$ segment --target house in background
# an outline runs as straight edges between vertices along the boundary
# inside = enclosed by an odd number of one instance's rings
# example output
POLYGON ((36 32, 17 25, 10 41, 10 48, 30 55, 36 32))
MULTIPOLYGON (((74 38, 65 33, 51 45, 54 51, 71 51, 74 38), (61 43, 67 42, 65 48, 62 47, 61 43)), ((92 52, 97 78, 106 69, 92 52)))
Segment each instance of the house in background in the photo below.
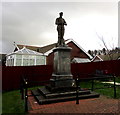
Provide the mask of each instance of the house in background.
POLYGON ((114 60, 118 60, 120 56, 120 53, 110 53, 112 54, 101 55, 97 55, 91 60, 92 62, 105 61, 114 60))
POLYGON ((82 58, 74 58, 71 63, 86 63, 91 62, 90 59, 82 58))
POLYGON ((97 55, 90 61, 92 62, 96 62, 103 61, 103 59, 98 55, 97 55))
MULTIPOLYGON (((91 62, 91 60, 93 57, 88 53, 78 44, 72 39, 69 39, 64 42, 68 45, 68 46, 72 48, 71 53, 71 63, 84 63, 91 62)), ((37 52, 46 57, 43 59, 47 59, 46 60, 44 64, 51 65, 53 65, 54 55, 53 50, 56 46, 57 43, 54 43, 52 44, 41 47, 22 45, 17 44, 17 48, 18 47, 16 50, 16 47, 14 51, 18 51, 17 49, 19 49, 19 50, 24 48, 24 46, 27 48, 25 49, 29 49, 29 50, 37 52)), ((29 63, 28 65, 30 65, 29 63)))
POLYGON ((14 52, 15 51, 19 50, 17 49, 23 49, 21 48, 25 47, 30 50, 32 50, 38 52, 39 52, 40 47, 34 46, 29 45, 31 46, 28 45, 25 45, 15 44, 14 42, 15 48, 14 52))
MULTIPOLYGON (((68 45, 68 46, 72 48, 71 53, 71 63, 84 63, 91 62, 91 60, 93 57, 88 53, 78 44, 72 39, 69 39, 64 42, 68 45)), ((51 65, 53 64, 54 56, 53 50, 56 46, 56 43, 55 43, 42 47, 27 46, 25 47, 28 48, 32 50, 36 51, 43 54, 47 56, 46 59, 46 63, 47 65, 51 65)), ((25 46, 23 45, 16 45, 20 48, 22 48, 25 46)))
POLYGON ((71 53, 71 62, 74 63, 86 63, 91 62, 91 60, 93 57, 88 53, 76 42, 72 39, 70 39, 66 41, 66 44, 70 47, 72 48, 71 53))
MULTIPOLYGON (((93 57, 89 54, 78 44, 72 39, 69 39, 65 41, 65 44, 69 45, 68 46, 72 48, 71 53, 71 63, 83 63, 92 62, 90 61, 93 57)), ((47 64, 52 65, 53 64, 54 56, 53 49, 54 49, 56 45, 52 44, 53 48, 52 46, 51 49, 46 52, 46 55, 48 55, 47 58, 47 64)))
POLYGON ((16 46, 14 52, 7 55, 6 56, 6 66, 26 66, 41 65, 46 65, 46 56, 41 53, 39 53, 35 51, 29 49, 25 47, 24 47, 21 49, 20 49, 17 47, 16 46))

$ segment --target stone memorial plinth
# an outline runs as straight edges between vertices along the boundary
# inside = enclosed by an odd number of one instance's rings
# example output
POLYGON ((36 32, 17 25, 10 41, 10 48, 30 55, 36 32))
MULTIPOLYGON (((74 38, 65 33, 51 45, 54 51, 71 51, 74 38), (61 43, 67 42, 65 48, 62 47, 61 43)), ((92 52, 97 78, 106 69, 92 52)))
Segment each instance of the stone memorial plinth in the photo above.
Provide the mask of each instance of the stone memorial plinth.
POLYGON ((71 73, 71 63, 70 61, 71 57, 70 59, 71 48, 66 46, 64 47, 57 47, 53 50, 54 54, 54 65, 52 77, 50 80, 51 82, 51 87, 54 88, 70 87, 74 86, 74 82, 73 77, 71 73))

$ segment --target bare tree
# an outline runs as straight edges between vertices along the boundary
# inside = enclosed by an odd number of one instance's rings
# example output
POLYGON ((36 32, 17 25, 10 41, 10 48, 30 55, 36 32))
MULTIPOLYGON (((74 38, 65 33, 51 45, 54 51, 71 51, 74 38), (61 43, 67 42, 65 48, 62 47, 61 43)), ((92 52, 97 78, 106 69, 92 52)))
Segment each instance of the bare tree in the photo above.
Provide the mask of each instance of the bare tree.
MULTIPOLYGON (((98 37, 102 42, 105 48, 103 49, 106 50, 110 60, 113 60, 113 53, 109 50, 107 45, 105 41, 103 36, 100 36, 96 33, 98 37)), ((113 47, 112 49, 114 49, 113 47)), ((114 46, 114 45, 113 44, 113 46, 114 46)))
POLYGON ((94 49, 94 53, 96 56, 98 51, 96 49, 95 51, 94 49))
POLYGON ((106 49, 104 48, 103 47, 102 51, 105 56, 106 54, 106 49))

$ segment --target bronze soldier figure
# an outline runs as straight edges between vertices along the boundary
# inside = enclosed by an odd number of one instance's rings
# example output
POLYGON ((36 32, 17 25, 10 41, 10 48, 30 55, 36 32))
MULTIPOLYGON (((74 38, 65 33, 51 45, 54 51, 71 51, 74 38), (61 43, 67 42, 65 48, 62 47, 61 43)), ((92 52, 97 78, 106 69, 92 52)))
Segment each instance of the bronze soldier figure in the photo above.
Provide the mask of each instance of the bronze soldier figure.
POLYGON ((63 14, 63 12, 61 12, 59 13, 60 17, 58 19, 57 17, 55 24, 57 25, 58 37, 58 46, 64 46, 65 45, 64 38, 63 38, 65 30, 64 25, 67 25, 66 21, 62 18, 63 14))

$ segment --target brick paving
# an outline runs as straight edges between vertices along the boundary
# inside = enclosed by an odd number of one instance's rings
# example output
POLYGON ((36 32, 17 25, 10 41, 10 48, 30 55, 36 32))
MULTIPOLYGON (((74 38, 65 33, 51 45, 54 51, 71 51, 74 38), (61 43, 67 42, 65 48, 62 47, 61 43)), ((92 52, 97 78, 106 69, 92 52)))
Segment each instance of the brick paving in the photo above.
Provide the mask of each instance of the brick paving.
POLYGON ((55 114, 60 113, 58 114, 63 113, 115 113, 119 114, 120 113, 119 108, 120 110, 120 100, 116 99, 111 99, 104 96, 100 96, 99 98, 89 99, 79 100, 79 104, 76 104, 76 101, 71 101, 55 103, 51 104, 39 105, 34 98, 35 97, 30 97, 28 98, 29 104, 29 113, 35 113, 39 114, 46 113, 57 113, 55 114))

